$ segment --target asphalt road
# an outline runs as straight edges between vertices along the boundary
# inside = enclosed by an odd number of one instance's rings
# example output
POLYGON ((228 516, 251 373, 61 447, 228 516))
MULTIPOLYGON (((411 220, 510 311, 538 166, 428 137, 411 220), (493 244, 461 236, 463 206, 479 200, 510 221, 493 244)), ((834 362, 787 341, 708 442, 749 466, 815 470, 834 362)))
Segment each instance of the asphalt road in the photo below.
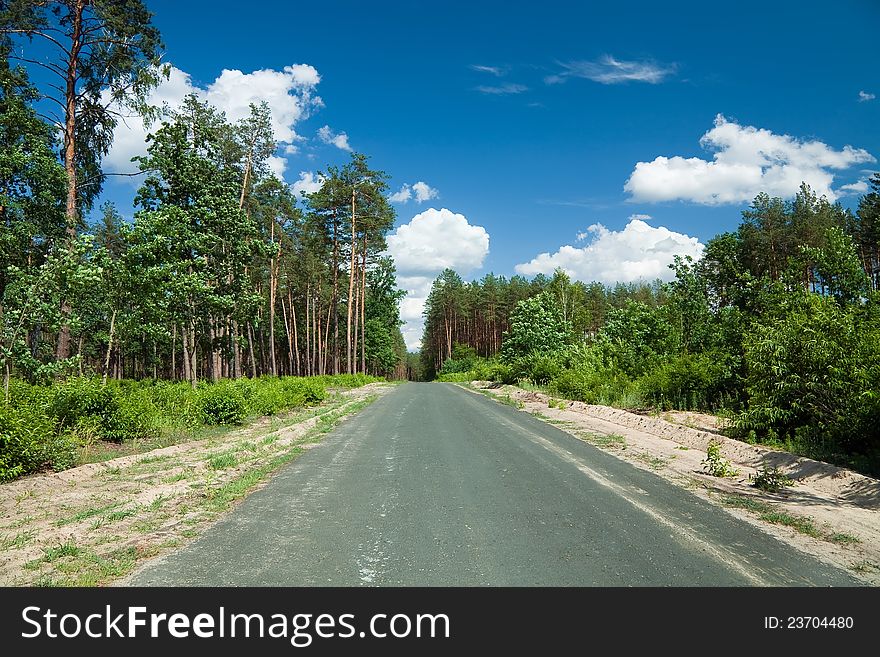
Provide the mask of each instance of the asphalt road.
POLYGON ((693 586, 858 585, 848 573, 819 562, 659 477, 621 461, 529 415, 448 384, 410 383, 395 389, 329 434, 324 441, 279 472, 266 487, 249 496, 233 512, 183 549, 148 564, 125 583, 135 585, 268 585, 303 586, 402 585, 693 586))

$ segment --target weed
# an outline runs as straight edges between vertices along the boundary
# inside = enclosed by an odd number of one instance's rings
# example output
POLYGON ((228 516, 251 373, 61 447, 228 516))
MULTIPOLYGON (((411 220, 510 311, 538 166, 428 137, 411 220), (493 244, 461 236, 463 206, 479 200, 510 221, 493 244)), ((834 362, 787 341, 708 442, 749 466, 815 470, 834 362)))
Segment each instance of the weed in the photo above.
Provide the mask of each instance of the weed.
POLYGON ((780 467, 764 464, 755 474, 750 476, 750 480, 753 486, 765 491, 775 493, 781 492, 784 488, 794 486, 795 482, 783 473, 780 467))
POLYGON ((731 477, 739 473, 731 464, 729 460, 725 459, 721 456, 721 442, 716 440, 711 440, 707 447, 707 454, 704 460, 702 461, 703 471, 712 476, 717 477, 731 477))
POLYGON ((0 550, 4 550, 23 547, 31 541, 35 537, 36 533, 33 531, 29 531, 25 532, 22 532, 12 537, 8 537, 0 540, 0 550))
POLYGON ((211 458, 208 463, 209 467, 214 470, 220 470, 235 466, 238 462, 234 453, 226 453, 217 455, 211 458))
POLYGON ((58 527, 77 522, 105 513, 121 505, 121 501, 104 506, 86 509, 79 512, 72 516, 58 520, 54 524, 58 527))
POLYGON ((836 532, 828 535, 828 540, 839 544, 846 545, 852 545, 861 543, 861 540, 859 538, 852 535, 841 532, 836 532))

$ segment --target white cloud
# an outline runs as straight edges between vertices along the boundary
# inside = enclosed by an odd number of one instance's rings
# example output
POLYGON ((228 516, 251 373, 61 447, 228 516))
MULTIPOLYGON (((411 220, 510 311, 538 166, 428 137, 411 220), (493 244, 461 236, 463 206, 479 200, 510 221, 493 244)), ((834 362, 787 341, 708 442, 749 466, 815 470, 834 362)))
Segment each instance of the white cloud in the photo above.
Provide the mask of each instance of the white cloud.
POLYGON ((429 200, 438 198, 439 194, 438 190, 430 186, 422 180, 412 184, 404 183, 397 192, 389 195, 388 200, 395 203, 406 204, 409 200, 413 199, 418 203, 422 203, 429 200))
POLYGON ((439 193, 437 189, 431 187, 423 181, 419 181, 413 184, 412 189, 417 203, 421 203, 438 197, 439 193))
POLYGON ((863 194, 867 192, 869 188, 868 184, 866 180, 860 180, 860 181, 842 186, 837 190, 839 195, 859 194, 863 194))
POLYGON ((597 61, 574 61, 560 64, 563 70, 558 73, 545 78, 545 84, 556 84, 565 82, 568 78, 585 78, 603 84, 617 84, 631 82, 643 82, 651 84, 656 84, 661 82, 676 71, 676 64, 663 64, 652 61, 629 61, 619 60, 609 55, 605 55, 597 61))
POLYGON ((876 98, 876 94, 866 92, 860 89, 859 96, 859 102, 865 102, 873 100, 876 98))
POLYGON ((301 171, 299 175, 299 179, 291 185, 291 190, 298 199, 302 193, 311 194, 320 190, 324 182, 324 178, 310 171, 301 171))
POLYGON ((404 183, 399 190, 388 197, 388 200, 392 202, 405 204, 407 202, 412 198, 412 190, 410 184, 404 183))
POLYGON ((838 197, 831 187, 834 177, 830 170, 842 170, 857 164, 876 161, 866 150, 846 146, 841 150, 836 150, 819 141, 803 141, 787 135, 778 135, 769 131, 728 121, 719 113, 712 128, 699 139, 702 147, 716 151, 711 159, 660 156, 649 162, 639 162, 623 187, 633 200, 650 202, 682 200, 705 204, 737 203, 750 200, 762 191, 774 196, 794 196, 802 182, 806 182, 819 196, 824 195, 831 201, 838 197))
POLYGON ((476 71, 488 73, 497 77, 503 76, 505 72, 502 68, 498 67, 491 66, 477 65, 471 65, 470 68, 476 71))
MULTIPOLYGON (((171 65, 169 78, 164 80, 151 92, 148 101, 151 105, 176 110, 187 95, 194 93, 200 99, 210 103, 226 114, 228 120, 235 122, 249 115, 249 103, 268 102, 271 111, 274 134, 284 154, 295 152, 295 142, 302 138, 295 131, 296 124, 307 117, 313 110, 323 106, 321 99, 313 93, 321 77, 311 65, 300 64, 285 67, 281 70, 262 69, 248 74, 237 70, 224 69, 216 79, 205 88, 195 87, 189 74, 171 65)), ((120 121, 114 133, 114 142, 104 161, 105 170, 112 173, 131 172, 137 168, 131 161, 132 157, 145 154, 145 138, 149 130, 139 116, 128 116, 120 121)), ((274 156, 269 162, 270 169, 280 176, 286 168, 286 159, 274 156)), ((123 109, 122 114, 130 114, 123 109)))
POLYGON ((703 245, 696 238, 661 227, 653 227, 646 222, 650 217, 646 215, 633 215, 622 231, 611 231, 601 224, 593 224, 587 230, 593 241, 581 248, 565 245, 552 254, 544 252, 527 263, 516 265, 515 272, 529 277, 540 273, 551 275, 558 268, 562 268, 573 278, 584 282, 597 281, 608 283, 661 279, 670 280, 674 274, 668 267, 673 261, 675 255, 702 257, 703 245))
POLYGON ((470 224, 465 216, 446 209, 429 208, 413 217, 409 223, 399 226, 396 231, 387 238, 388 252, 394 259, 398 274, 398 285, 408 293, 401 304, 401 317, 405 323, 402 330, 408 349, 419 349, 424 324, 422 314, 434 278, 445 268, 452 268, 463 275, 480 267, 489 251, 489 235, 483 227, 470 224))
POLYGON ((491 86, 483 85, 476 87, 476 90, 482 93, 492 95, 505 95, 522 93, 528 90, 528 87, 524 85, 516 83, 504 83, 506 84, 491 86))
POLYGON ((336 133, 327 125, 325 125, 318 130, 318 137, 323 143, 335 146, 340 149, 347 151, 351 151, 352 149, 348 141, 348 135, 344 132, 336 133))

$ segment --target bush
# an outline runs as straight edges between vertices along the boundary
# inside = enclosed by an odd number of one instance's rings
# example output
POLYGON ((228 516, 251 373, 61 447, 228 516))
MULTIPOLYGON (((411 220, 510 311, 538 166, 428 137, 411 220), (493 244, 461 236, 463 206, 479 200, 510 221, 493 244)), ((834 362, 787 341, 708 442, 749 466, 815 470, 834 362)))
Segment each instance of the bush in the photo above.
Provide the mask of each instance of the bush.
POLYGON ((0 481, 5 481, 49 467, 59 470, 69 467, 74 463, 76 452, 76 443, 69 434, 59 433, 57 423, 47 412, 45 408, 34 404, 27 404, 15 408, 8 405, 0 404, 0 481))
POLYGON ((780 492, 783 488, 793 486, 795 482, 783 473, 780 467, 774 467, 764 464, 755 474, 750 476, 753 486, 765 491, 776 493, 780 492))
POLYGON ((69 430, 84 437, 93 437, 114 442, 155 436, 158 430, 154 421, 156 413, 147 396, 137 389, 125 390, 117 384, 103 386, 99 379, 82 377, 71 379, 52 388, 49 413, 56 418, 60 428, 69 430))
POLYGON ((631 407, 641 405, 632 383, 625 374, 615 369, 599 369, 595 370, 588 366, 579 366, 564 370, 550 382, 549 388, 551 392, 567 399, 580 401, 591 404, 620 405, 631 407))
POLYGON ((705 354, 679 354, 636 380, 636 386, 646 402, 663 409, 673 409, 689 410, 714 408, 720 403, 723 386, 724 369, 717 361, 705 354))
POLYGON ((731 464, 729 460, 723 458, 721 454, 721 445, 720 441, 714 440, 710 440, 707 449, 707 456, 702 462, 703 470, 708 474, 715 477, 731 477, 739 473, 731 464))
POLYGON ((204 424, 212 425, 220 425, 241 424, 247 415, 247 402, 241 386, 236 386, 234 382, 222 381, 209 385, 205 385, 198 390, 198 402, 204 424))

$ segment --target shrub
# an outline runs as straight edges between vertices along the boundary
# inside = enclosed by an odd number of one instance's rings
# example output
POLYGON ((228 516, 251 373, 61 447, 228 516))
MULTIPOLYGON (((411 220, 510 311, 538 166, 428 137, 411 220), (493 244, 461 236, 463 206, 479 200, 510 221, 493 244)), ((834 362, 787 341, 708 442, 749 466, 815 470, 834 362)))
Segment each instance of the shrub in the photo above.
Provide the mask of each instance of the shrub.
POLYGON ((712 476, 717 477, 731 477, 738 474, 738 470, 733 467, 729 460, 723 458, 721 454, 721 443, 717 440, 710 440, 707 449, 707 454, 704 460, 702 461, 703 471, 712 476))
POLYGON ((770 492, 777 493, 783 490, 783 488, 793 486, 795 483, 792 479, 785 475, 779 467, 772 467, 765 463, 755 474, 750 476, 752 485, 762 490, 770 492))
POLYGON ((56 421, 47 413, 45 408, 35 404, 25 404, 16 408, 9 405, 0 404, 0 481, 5 481, 49 467, 59 470, 69 467, 73 464, 76 454, 76 444, 68 433, 59 433, 56 421))
POLYGON ((94 437, 113 442, 150 437, 158 432, 154 420, 156 413, 146 394, 136 389, 125 390, 117 384, 103 386, 98 379, 81 377, 69 380, 52 388, 49 413, 56 418, 60 428, 69 430, 84 437, 94 437))
POLYGON ((579 366, 564 370, 550 382, 549 388, 551 392, 567 399, 580 401, 591 404, 622 405, 629 407, 638 406, 640 401, 631 382, 625 374, 615 369, 604 369, 594 370, 587 366, 579 366))
POLYGON ((724 368, 714 359, 706 354, 680 354, 663 363, 638 379, 636 385, 646 402, 663 409, 678 409, 687 410, 711 408, 718 404, 723 387, 724 368))
POLYGON ((228 381, 223 381, 202 387, 198 391, 198 401, 204 424, 218 425, 241 424, 247 415, 247 403, 241 388, 228 381))

